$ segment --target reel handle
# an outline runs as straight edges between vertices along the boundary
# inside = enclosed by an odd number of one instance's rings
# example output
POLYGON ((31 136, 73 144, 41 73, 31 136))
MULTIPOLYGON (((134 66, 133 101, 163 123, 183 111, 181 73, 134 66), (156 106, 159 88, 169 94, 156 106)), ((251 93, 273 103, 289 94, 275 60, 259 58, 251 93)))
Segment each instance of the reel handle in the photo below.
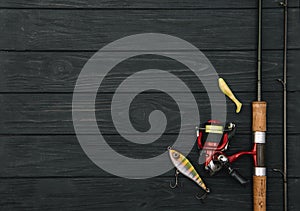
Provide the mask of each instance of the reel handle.
POLYGON ((229 175, 242 185, 245 185, 250 181, 248 180, 244 177, 236 170, 230 167, 227 168, 228 170, 229 175))
POLYGON ((225 168, 226 169, 227 169, 229 175, 242 185, 244 185, 248 183, 249 181, 244 177, 235 169, 232 168, 227 157, 223 155, 220 155, 218 158, 218 160, 222 163, 225 168))

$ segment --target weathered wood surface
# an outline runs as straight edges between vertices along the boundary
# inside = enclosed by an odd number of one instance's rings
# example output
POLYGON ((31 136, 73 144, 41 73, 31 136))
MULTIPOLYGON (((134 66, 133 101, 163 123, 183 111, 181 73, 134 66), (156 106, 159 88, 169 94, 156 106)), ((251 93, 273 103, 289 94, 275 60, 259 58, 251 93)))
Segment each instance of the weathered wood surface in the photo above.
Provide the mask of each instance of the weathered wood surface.
MULTIPOLYGON (((72 115, 72 94, 50 94, 46 95, 42 94, 2 94, 0 97, 2 108, 0 112, 1 117, 0 122, 0 134, 74 134, 72 115)), ((168 101, 165 94, 157 93, 148 94, 139 94, 139 100, 131 104, 132 113, 130 115, 131 121, 141 130, 149 130, 148 119, 149 113, 155 110, 162 110, 168 118, 168 124, 165 133, 177 133, 180 128, 181 124, 180 114, 177 105, 174 101, 168 101)), ((240 114, 235 114, 235 106, 232 102, 228 101, 228 108, 227 120, 233 120, 238 124, 240 133, 249 133, 251 126, 251 101, 255 100, 255 93, 241 93, 237 95, 244 105, 240 114)), ((263 93, 263 99, 269 102, 267 115, 268 125, 268 133, 273 134, 280 134, 282 126, 282 98, 281 93, 263 93)), ((97 97, 96 104, 96 110, 97 122, 103 134, 116 134, 115 128, 111 119, 111 99, 114 94, 103 94, 97 97)), ((291 134, 299 133, 299 126, 297 116, 299 116, 298 108, 299 108, 298 92, 289 93, 288 115, 289 119, 288 124, 288 129, 291 134)), ((193 93, 197 100, 200 113, 200 118, 206 121, 210 118, 210 104, 205 93, 193 93)), ((87 134, 91 132, 90 128, 91 120, 80 120, 80 124, 84 127, 87 134)), ((196 126, 192 124, 182 125, 183 130, 188 130, 196 126)), ((176 103, 181 103, 188 109, 191 102, 180 101, 176 103)), ((123 106, 122 102, 118 102, 118 105, 123 106)), ((217 105, 223 105, 219 102, 216 102, 217 105)), ((82 101, 83 107, 86 101, 82 101)))
MULTIPOLYGON (((74 132, 72 120, 72 94, 77 77, 87 60, 97 51, 110 42, 128 35, 149 32, 164 33, 177 36, 190 42, 205 53, 220 75, 225 78, 238 97, 245 104, 239 115, 234 113, 234 105, 227 98, 228 108, 228 120, 237 122, 238 128, 237 135, 231 144, 229 154, 252 147, 250 102, 255 98, 257 26, 257 1, 248 0, 238 1, 215 1, 193 0, 189 1, 163 0, 126 1, 106 0, 50 0, 40 1, 2 0, 0 4, 0 117, 0 207, 4 210, 133 210, 252 210, 252 184, 242 188, 223 172, 213 177, 207 176, 196 162, 198 156, 196 146, 188 156, 200 171, 213 192, 203 205, 193 197, 199 190, 194 184, 185 178, 179 178, 185 183, 183 188, 175 190, 169 188, 169 180, 173 181, 173 170, 158 177, 146 180, 128 180, 115 177, 98 168, 87 158, 80 146, 74 132)), ((132 118, 135 127, 145 131, 147 127, 147 114, 154 109, 162 109, 170 120, 166 133, 160 139, 149 146, 134 144, 123 140, 114 130, 109 114, 110 99, 118 83, 133 71, 154 68, 167 70, 180 77, 187 84, 197 99, 203 121, 208 119, 210 111, 204 89, 184 67, 165 58, 142 56, 120 64, 103 85, 97 100, 97 120, 108 142, 116 151, 130 157, 145 158, 157 155, 174 141, 180 125, 177 108, 173 101, 161 94, 153 92, 141 96, 140 100, 132 106, 133 111, 132 118), (141 108, 142 104, 151 100, 150 104, 141 108)), ((282 77, 282 39, 283 9, 278 4, 280 0, 265 0, 264 4, 263 17, 263 99, 268 102, 268 134, 267 138, 268 188, 267 201, 268 210, 282 210, 282 180, 280 175, 270 169, 282 167, 282 86, 275 80, 282 77)), ((300 31, 299 0, 289 0, 288 107, 288 160, 289 210, 296 211, 300 210, 300 204, 298 199, 300 170, 299 165, 299 102, 300 31)), ((252 169, 252 161, 250 157, 243 157, 233 165, 250 180, 252 169)), ((87 82, 84 89, 88 92, 96 85, 87 82)), ((173 49, 175 54, 187 49, 173 49)), ((128 50, 125 44, 123 47, 115 50, 128 50)), ((184 125, 185 128, 194 128, 195 125, 184 125)), ((169 83, 168 79, 164 79, 163 83, 169 83)), ((157 78, 149 77, 149 81, 157 78)))
MULTIPOLYGON (((226 179, 220 178, 208 179, 206 180, 210 185, 212 192, 208 197, 204 204, 195 198, 195 194, 199 192, 199 188, 186 178, 180 178, 183 183, 183 187, 176 189, 169 188, 169 182, 174 180, 174 178, 158 178, 146 180, 137 180, 137 181, 115 178, 105 179, 101 178, 37 178, 35 179, 5 179, 0 180, 0 194, 1 198, 0 205, 2 209, 35 210, 94 210, 189 210, 252 210, 252 200, 251 185, 244 188, 226 179)), ((271 211, 277 211, 282 209, 282 201, 278 200, 282 194, 282 185, 280 179, 274 179, 270 178, 268 181, 268 188, 267 192, 268 198, 267 209, 271 211)), ((299 179, 290 179, 290 198, 289 211, 298 211, 300 208, 299 203, 297 203, 298 197, 296 193, 300 187, 299 184, 299 179)))
MULTIPOLYGON (((139 33, 163 33, 173 35, 186 40, 202 50, 243 50, 256 49, 257 13, 257 9, 223 10, 133 10, 128 11, 120 10, 93 10, 88 12, 79 10, 8 10, 2 9, 0 15, 0 24, 2 28, 0 43, 0 49, 7 50, 98 50, 108 43, 126 36, 139 33)), ((264 28, 263 38, 264 42, 263 49, 282 49, 282 10, 278 9, 265 9, 263 22, 264 28)), ((289 48, 300 48, 299 35, 299 8, 292 8, 289 12, 289 48)), ((126 43, 124 46, 115 50, 126 50, 126 43)), ((185 49, 174 49, 177 50, 187 50, 185 49)))
MULTIPOLYGON (((0 7, 7 8, 55 8, 59 9, 64 8, 80 8, 84 9, 107 8, 131 8, 135 9, 140 8, 188 8, 192 9, 199 8, 256 8, 258 2, 250 0, 245 0, 239 1, 229 0, 225 2, 221 0, 208 1, 202 0, 179 1, 175 0, 145 0, 141 1, 137 0, 125 0, 121 2, 117 0, 57 0, 46 0, 48 1, 33 0, 25 2, 21 0, 4 0, 0 2, 0 7)), ((279 7, 280 0, 267 0, 263 1, 263 7, 279 7)), ((289 7, 299 7, 299 0, 289 0, 289 7)))
MULTIPOLYGON (((37 53, 33 52, 0 52, 0 88, 0 93, 16 92, 21 93, 25 92, 36 93, 52 92, 65 93, 72 93, 74 89, 76 81, 81 70, 90 57, 95 53, 93 52, 41 52, 37 53)), ((204 51, 204 53, 210 61, 220 76, 225 78, 233 91, 238 92, 254 92, 256 79, 256 51, 204 51)), ((150 67, 167 71, 174 74, 179 77, 189 86, 192 91, 197 92, 205 91, 197 79, 193 76, 186 66, 165 57, 141 55, 121 63, 108 74, 109 77, 106 83, 101 85, 102 92, 113 92, 115 84, 119 83, 121 79, 125 79, 130 74, 136 71, 147 69, 150 67)), ((282 51, 278 50, 276 51, 263 51, 263 57, 264 75, 263 73, 264 91, 280 91, 282 88, 281 84, 277 82, 277 79, 282 78, 282 51)), ((288 77, 288 90, 295 91, 300 91, 300 83, 298 83, 298 77, 292 77, 299 74, 300 59, 300 50, 289 50, 288 77)), ((148 75, 144 78, 149 79, 149 83, 154 80, 158 79, 164 83, 168 83, 170 79, 161 77, 157 74, 155 75, 148 75)), ((87 92, 97 85, 87 82, 84 88, 87 92)), ((203 74, 206 81, 212 79, 203 74)))
MULTIPOLYGON (((0 165, 0 178, 17 177, 103 177, 107 178, 112 176, 96 166, 89 159, 84 153, 79 144, 75 135, 57 136, 29 136, 0 136, 0 143, 1 154, 0 165)), ((129 143, 118 136, 109 135, 104 137, 108 144, 116 151, 126 156, 136 158, 148 158, 156 156, 165 151, 168 145, 170 145, 176 140, 176 136, 172 135, 165 135, 154 144, 148 146, 129 143)), ((281 135, 269 135, 267 138, 267 156, 268 176, 271 178, 281 178, 281 175, 272 171, 273 168, 282 168, 282 144, 283 140, 281 135)), ((300 165, 298 161, 300 157, 299 152, 299 135, 289 135, 289 149, 288 157, 289 161, 288 172, 288 176, 292 178, 300 176, 300 165)), ((241 135, 237 134, 231 142, 227 153, 230 154, 244 150, 249 150, 252 146, 252 135, 241 135)), ((251 180, 252 170, 252 158, 248 156, 239 159, 233 166, 244 176, 251 180)), ((203 166, 200 167, 197 163, 198 157, 198 151, 195 146, 188 157, 204 178, 211 178, 204 171, 203 166)), ((221 172, 213 176, 213 178, 227 178, 229 182, 231 179, 225 172, 221 172)), ((173 170, 161 176, 166 177, 175 175, 173 170)), ((196 138, 191 135, 192 140, 196 138)))

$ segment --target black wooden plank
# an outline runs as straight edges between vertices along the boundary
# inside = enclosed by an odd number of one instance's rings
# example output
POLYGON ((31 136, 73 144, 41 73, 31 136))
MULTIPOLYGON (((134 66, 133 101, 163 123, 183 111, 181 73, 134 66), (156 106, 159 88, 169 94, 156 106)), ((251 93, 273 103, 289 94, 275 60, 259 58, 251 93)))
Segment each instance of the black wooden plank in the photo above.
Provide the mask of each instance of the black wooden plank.
MULTIPOLYGON (((300 174, 298 173, 293 174, 295 173, 293 172, 299 171, 299 167, 297 167, 298 163, 297 161, 300 157, 299 148, 300 150, 299 136, 296 136, 288 135, 288 140, 287 138, 288 144, 288 149, 287 147, 288 157, 288 177, 294 175, 298 175, 300 174), (294 152, 296 153, 293 153, 294 152)), ((282 145, 281 146, 282 148, 282 145)))
POLYGON ((288 198, 288 202, 290 207, 289 210, 299 210, 300 208, 300 204, 298 194, 300 185, 299 178, 294 178, 296 179, 292 179, 288 180, 288 198))
MULTIPOLYGON (((288 28, 289 26, 288 33, 288 46, 289 48, 293 48, 293 46, 295 46, 295 43, 300 43, 300 10, 299 1, 298 3, 298 8, 290 8, 288 11, 288 28), (291 29, 291 27, 293 28, 295 29, 291 29), (291 30, 293 31, 290 31, 291 30)), ((299 45, 296 44, 297 45, 297 49, 299 49, 299 45)))
MULTIPOLYGON (((27 210, 55 210, 59 209, 70 210, 90 210, 94 209, 109 210, 197 210, 232 210, 252 210, 252 188, 250 185, 244 188, 227 181, 226 179, 208 179, 207 182, 210 185, 212 192, 203 204, 195 198, 195 193, 199 192, 199 188, 190 181, 183 178, 184 186, 177 189, 170 189, 169 184, 171 178, 159 178, 147 180, 104 179, 92 178, 74 179, 70 178, 54 179, 18 179, 0 180, 1 186, 1 195, 0 204, 3 209, 8 210, 14 209, 27 210)), ((268 179, 267 202, 267 209, 271 211, 277 211, 282 209, 282 184, 280 179, 268 179)), ((296 193, 299 188, 299 179, 290 179, 291 189, 290 188, 289 210, 296 211, 300 209, 299 201, 296 193)))
MULTIPOLYGON (((233 49, 237 50, 246 49, 256 49, 257 13, 256 9, 242 10, 203 10, 199 11, 191 10, 133 10, 128 11, 124 10, 83 11, 79 10, 2 10, 0 14, 0 23, 3 27, 0 42, 0 49, 5 50, 98 50, 107 44, 120 38, 130 35, 140 33, 163 33, 177 36, 190 42, 201 50, 210 49, 216 50, 219 49, 224 50, 233 49)), ((264 42, 263 47, 266 49, 282 49, 282 21, 283 19, 282 10, 276 9, 265 9, 263 23, 264 30, 263 37, 264 42)), ((289 48, 299 48, 299 8, 296 9, 291 9, 289 13, 290 18, 289 37, 289 48)), ((126 43, 122 49, 126 51, 126 43)), ((169 46, 173 46, 171 42, 169 46)))
MULTIPOLYGON (((1 112, 1 123, 0 134, 74 134, 72 118, 72 94, 66 94, 57 95, 53 94, 12 94, 8 95, 4 94, 0 98, 2 106, 1 112)), ((149 94, 140 94, 136 101, 131 104, 130 116, 131 120, 139 130, 149 130, 148 119, 149 112, 156 110, 162 110, 167 115, 168 123, 165 133, 176 133, 179 131, 181 122, 177 104, 170 97, 166 98, 166 94, 156 93, 149 94)), ((238 122, 241 133, 248 133, 251 126, 251 101, 255 99, 255 93, 241 93, 236 95, 245 104, 240 114, 235 114, 235 107, 232 102, 228 101, 227 118, 238 122)), ((268 102, 268 129, 269 133, 280 133, 282 122, 282 99, 280 93, 264 93, 262 98, 268 102)), ((96 108, 96 113, 98 124, 103 134, 115 134, 115 130, 110 116, 112 94, 103 94, 97 97, 96 108)), ((290 133, 299 133, 299 127, 296 119, 294 115, 298 113, 299 100, 297 100, 298 93, 289 93, 289 117, 291 117, 288 123, 288 128, 290 133)), ((205 121, 210 118, 210 105, 207 99, 206 93, 195 93, 194 95, 197 100, 201 118, 205 121)), ((79 120, 79 122, 88 134, 92 132, 90 120, 79 120)), ((179 103, 185 106, 188 112, 192 112, 191 108, 191 102, 180 101, 179 103)), ((189 131, 196 126, 190 123, 182 126, 182 131, 189 131)), ((122 102, 116 102, 122 108, 122 102)), ((83 99, 82 103, 83 107, 86 103, 83 99)), ((220 101, 215 104, 221 106, 220 101)), ((126 125, 123 129, 126 131, 126 125)))
POLYGON ((288 67, 287 71, 288 75, 287 82, 287 89, 290 91, 299 91, 300 87, 299 78, 300 74, 299 70, 300 64, 300 50, 294 51, 290 51, 292 50, 288 51, 288 67))
MULTIPOLYGON (((237 1, 232 0, 226 1, 218 0, 212 1, 198 0, 184 1, 184 2, 176 0, 145 0, 141 1, 135 0, 126 0, 122 1, 114 0, 101 1, 97 0, 49 0, 45 1, 33 0, 29 2, 25 2, 21 0, 4 0, 0 2, 0 7, 9 8, 86 8, 126 8, 192 8, 190 9, 199 8, 255 8, 258 2, 249 0, 237 1)), ((268 0, 263 2, 264 7, 279 7, 279 0, 268 0)), ((298 0, 290 0, 289 3, 290 7, 300 6, 298 0)))
MULTIPOLYGON (((77 78, 84 65, 93 54, 92 52, 80 53, 65 52, 43 53, 2 52, 0 55, 1 64, 0 85, 0 92, 73 92, 77 78)), ((204 53, 211 62, 221 77, 224 77, 232 89, 236 91, 255 91, 256 73, 256 52, 252 51, 241 51, 237 52, 233 51, 209 51, 204 53)), ((175 61, 165 57, 145 55, 133 58, 121 63, 110 72, 108 82, 102 86, 103 92, 113 92, 115 84, 120 82, 120 78, 125 78, 133 72, 151 68, 164 70, 174 74, 181 78, 194 91, 204 91, 197 78, 193 76, 187 67, 175 61)), ((275 81, 282 76, 282 51, 264 51, 263 56, 264 76, 263 80, 264 86, 264 91, 278 91, 282 86, 275 81)), ((151 75, 143 78, 149 78, 149 82, 159 79, 163 83, 169 83, 170 78, 161 77, 161 74, 151 75)), ((298 71, 297 65, 299 60, 295 59, 289 62, 289 75, 292 75, 298 71)), ((85 91, 89 91, 97 85, 86 82, 85 91)), ((298 83, 294 83, 290 86, 293 90, 298 89, 298 83)), ((204 80, 212 80, 207 75, 202 74, 204 80)), ((295 51, 291 51, 291 57, 294 57, 295 51)), ((179 51, 172 54, 181 54, 179 51)), ((107 60, 112 59, 108 56, 107 60)))
MULTIPOLYGON (((31 52, 0 52, 1 67, 0 82, 0 92, 73 92, 74 87, 78 76, 84 65, 95 52, 88 52, 77 53, 67 52, 41 52, 37 53, 31 52)), ((255 91, 256 69, 256 52, 252 51, 212 51, 207 51, 203 52, 211 62, 221 77, 224 77, 232 89, 236 91, 255 91)), ((186 67, 166 58, 154 56, 140 56, 130 59, 128 62, 120 64, 114 69, 118 74, 109 73, 110 80, 103 87, 103 92, 110 92, 114 90, 110 87, 121 78, 125 78, 134 68, 138 71, 148 67, 161 69, 175 74, 182 78, 193 91, 203 91, 203 87, 199 86, 196 78, 191 76, 190 72, 186 67)), ((263 51, 263 81, 264 91, 278 91, 281 87, 280 83, 276 83, 276 79, 282 78, 282 51, 263 51)), ((293 91, 300 91, 297 74, 299 74, 298 68, 300 65, 300 50, 288 50, 288 90, 293 91)), ((88 91, 95 86, 87 82, 85 90, 88 91)), ((157 78, 161 80, 165 80, 164 83, 168 83, 168 78, 161 78, 158 74, 157 78)), ((156 80, 155 76, 151 76, 148 80, 156 80)), ((211 78, 207 77, 208 81, 211 78)))
MULTIPOLYGON (((0 168, 0 177, 4 178, 11 177, 96 177, 94 176, 108 177, 113 176, 94 165, 84 153, 77 140, 76 136, 71 135, 69 136, 4 136, 0 137, 0 147, 1 151, 0 168)), ((165 135, 154 144, 146 145, 130 144, 118 136, 105 136, 107 143, 115 150, 119 153, 125 156, 135 158, 147 158, 154 157, 164 152, 169 144, 170 146, 176 140, 176 136, 172 135, 165 135)), ((281 175, 272 171, 273 168, 282 168, 283 159, 282 146, 283 141, 281 135, 267 135, 267 148, 266 155, 269 178, 281 178, 281 175)), ((290 135, 288 139, 288 158, 289 160, 288 173, 289 178, 300 176, 299 155, 299 135, 290 135)), ((252 134, 246 135, 237 134, 230 143, 230 146, 226 153, 230 155, 237 152, 251 149, 252 145, 252 134)), ((251 179, 253 162, 251 158, 247 156, 236 161, 233 165, 242 175, 249 179, 251 179)), ((198 151, 195 146, 188 157, 204 178, 210 177, 204 170, 202 166, 198 166, 197 162, 198 158, 198 151)), ((223 177, 232 180, 225 172, 220 172, 212 177, 223 177)), ((174 171, 172 170, 161 176, 174 176, 174 171)), ((192 135, 189 137, 193 140, 196 138, 192 135)), ((107 162, 115 163, 114 159, 107 162)), ((184 147, 176 150, 185 150, 184 147)))
MULTIPOLYGON (((95 52, 71 53, 73 52, 41 52, 37 53, 31 52, 0 52, 0 92, 53 92, 73 92, 74 87, 78 76, 84 65, 95 52)), ((233 91, 255 91, 256 73, 256 52, 252 51, 223 51, 207 51, 203 52, 211 62, 220 76, 225 78, 233 91)), ((110 72, 108 82, 102 85, 103 92, 110 92, 114 91, 113 86, 122 78, 126 78, 130 72, 151 68, 156 69, 161 69, 175 74, 186 82, 187 85, 194 91, 203 91, 203 87, 199 86, 199 82, 195 76, 194 78, 186 67, 167 58, 154 56, 140 56, 131 59, 118 65, 113 71, 116 73, 110 72)), ((277 91, 282 88, 280 83, 276 82, 276 79, 282 78, 282 51, 263 51, 263 91, 277 91)), ((300 91, 300 86, 297 75, 299 74, 298 68, 300 65, 300 50, 289 50, 288 55, 288 90, 293 91, 300 91)), ((155 76, 151 75, 149 78, 149 82, 158 78, 165 83, 169 82, 168 78, 163 78, 159 75, 155 76)), ((90 83, 86 83, 86 92, 96 86, 90 83)), ((211 79, 203 75, 203 78, 211 79)))

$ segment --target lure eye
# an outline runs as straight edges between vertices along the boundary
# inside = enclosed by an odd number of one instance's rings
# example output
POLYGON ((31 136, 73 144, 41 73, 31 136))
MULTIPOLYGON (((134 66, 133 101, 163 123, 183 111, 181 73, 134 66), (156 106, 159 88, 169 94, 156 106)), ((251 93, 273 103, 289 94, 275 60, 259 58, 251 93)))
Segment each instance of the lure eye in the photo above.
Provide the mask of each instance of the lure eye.
POLYGON ((174 158, 178 158, 179 156, 180 155, 176 152, 173 153, 174 158))

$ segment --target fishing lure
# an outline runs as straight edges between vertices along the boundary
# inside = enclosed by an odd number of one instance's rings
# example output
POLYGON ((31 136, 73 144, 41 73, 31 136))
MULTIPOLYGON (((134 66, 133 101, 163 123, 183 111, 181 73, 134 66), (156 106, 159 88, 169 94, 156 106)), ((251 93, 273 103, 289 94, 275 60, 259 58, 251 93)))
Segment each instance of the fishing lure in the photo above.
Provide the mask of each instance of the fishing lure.
POLYGON ((187 177, 192 180, 205 191, 205 195, 204 193, 201 197, 197 196, 195 196, 199 199, 204 199, 206 196, 210 191, 206 186, 205 184, 193 166, 187 158, 179 152, 175 150, 170 147, 168 147, 169 155, 172 162, 176 169, 175 178, 175 185, 170 185, 171 188, 174 188, 178 186, 178 177, 179 173, 181 173, 187 177))
POLYGON ((219 78, 218 83, 219 81, 219 87, 221 91, 233 101, 236 105, 236 113, 239 113, 242 107, 242 103, 238 100, 232 92, 230 88, 228 86, 226 82, 225 82, 223 78, 219 78))

